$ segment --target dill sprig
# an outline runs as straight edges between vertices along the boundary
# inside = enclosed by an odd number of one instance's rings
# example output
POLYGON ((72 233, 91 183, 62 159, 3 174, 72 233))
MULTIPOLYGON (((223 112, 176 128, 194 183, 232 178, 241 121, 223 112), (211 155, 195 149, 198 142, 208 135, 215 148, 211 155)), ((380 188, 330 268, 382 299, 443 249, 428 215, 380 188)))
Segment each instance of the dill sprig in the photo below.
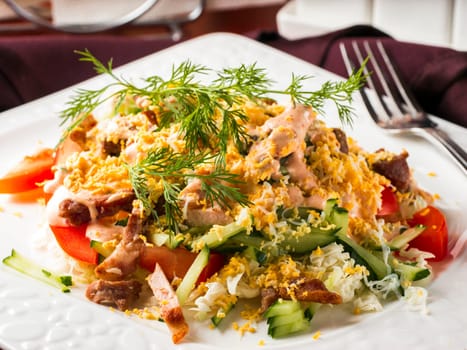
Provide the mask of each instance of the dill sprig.
POLYGON ((177 221, 182 215, 179 196, 181 189, 181 184, 188 178, 198 178, 201 183, 201 189, 208 204, 212 206, 216 203, 223 208, 231 208, 231 203, 238 203, 243 206, 249 204, 247 197, 234 186, 241 183, 237 175, 229 173, 223 168, 212 166, 212 171, 205 173, 193 173, 194 168, 204 165, 214 164, 216 157, 206 152, 202 153, 180 154, 168 148, 152 149, 146 157, 137 164, 128 168, 129 176, 137 198, 141 200, 146 210, 158 217, 150 198, 150 190, 148 186, 148 181, 151 177, 162 182, 164 202, 164 209, 167 225, 172 232, 178 233, 177 221))
POLYGON ((329 100, 335 103, 340 120, 345 123, 351 123, 352 109, 350 105, 353 93, 363 85, 365 77, 362 67, 353 73, 346 81, 326 82, 316 92, 303 89, 304 82, 311 77, 302 75, 293 75, 289 86, 283 90, 271 89, 273 81, 267 76, 266 71, 255 64, 247 65, 243 64, 235 68, 226 68, 218 72, 210 84, 204 84, 197 80, 198 76, 213 72, 209 68, 187 61, 173 67, 168 80, 156 75, 144 79, 141 88, 113 72, 112 59, 106 65, 100 61, 87 50, 77 52, 80 56, 80 60, 92 63, 96 72, 110 77, 111 81, 108 85, 94 90, 78 89, 76 95, 67 103, 68 107, 61 112, 62 124, 68 124, 64 137, 77 126, 98 106, 113 97, 117 101, 123 101, 126 96, 139 96, 148 99, 154 108, 158 108, 161 116, 160 127, 165 127, 174 122, 179 122, 184 134, 188 152, 194 152, 201 147, 218 148, 220 164, 224 159, 229 138, 241 149, 249 138, 242 123, 248 119, 240 106, 246 100, 256 101, 270 94, 288 95, 293 103, 299 103, 310 106, 324 115, 324 103, 329 100))
POLYGON ((323 83, 320 89, 309 92, 303 90, 303 82, 311 78, 309 76, 292 74, 292 82, 284 92, 290 95, 291 99, 294 104, 298 103, 313 107, 319 114, 325 114, 324 105, 326 101, 332 101, 336 108, 340 119, 342 123, 352 124, 352 118, 353 110, 351 106, 353 98, 353 93, 364 85, 366 78, 363 67, 366 63, 359 69, 354 71, 347 80, 341 81, 327 81, 323 83))
POLYGON ((310 106, 324 115, 324 103, 329 100, 335 104, 339 117, 343 123, 351 123, 352 111, 351 105, 353 93, 363 85, 366 77, 363 72, 364 66, 354 72, 347 81, 324 83, 321 88, 315 91, 306 90, 303 83, 311 77, 302 75, 293 75, 289 86, 283 90, 270 88, 273 82, 267 75, 265 70, 254 64, 225 69, 215 72, 204 66, 187 61, 173 67, 167 80, 156 75, 143 79, 140 86, 114 73, 111 59, 105 65, 87 50, 77 52, 80 56, 80 60, 92 63, 96 72, 110 77, 110 83, 103 87, 93 90, 79 89, 61 113, 62 123, 67 125, 62 140, 100 105, 109 100, 117 101, 117 106, 128 97, 141 97, 150 102, 151 108, 157 109, 160 129, 168 127, 173 123, 179 123, 181 132, 184 137, 187 152, 183 154, 175 153, 167 148, 152 151, 138 164, 128 168, 131 182, 137 196, 142 202, 145 208, 157 216, 151 197, 148 180, 151 176, 160 179, 163 187, 164 207, 168 227, 174 232, 178 232, 177 220, 181 217, 179 202, 180 188, 185 178, 196 177, 201 181, 206 200, 211 204, 217 203, 226 208, 232 203, 248 204, 246 196, 241 193, 235 185, 239 183, 237 176, 226 171, 225 157, 231 140, 240 151, 248 144, 249 138, 244 125, 249 120, 241 106, 247 101, 255 103, 272 94, 279 94, 289 96, 292 102, 310 106), (213 170, 208 174, 200 174, 192 171, 199 165, 213 163, 213 170), (200 82, 198 78, 214 72, 216 76, 207 84, 200 82))

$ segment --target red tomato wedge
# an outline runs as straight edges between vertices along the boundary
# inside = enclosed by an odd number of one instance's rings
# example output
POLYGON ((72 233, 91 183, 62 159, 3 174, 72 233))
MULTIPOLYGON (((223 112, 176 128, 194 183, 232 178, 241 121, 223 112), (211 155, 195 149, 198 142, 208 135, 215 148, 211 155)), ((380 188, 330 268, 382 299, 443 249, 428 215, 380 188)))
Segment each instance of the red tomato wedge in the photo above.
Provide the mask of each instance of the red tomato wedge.
POLYGON ((98 264, 98 254, 90 245, 90 239, 86 235, 86 231, 87 225, 83 225, 75 227, 73 226, 50 226, 50 227, 59 245, 63 250, 66 253, 75 259, 92 264, 98 264))
MULTIPOLYGON (((164 246, 159 247, 155 246, 145 247, 142 255, 140 258, 140 265, 144 268, 150 271, 154 271, 156 263, 160 265, 166 276, 170 281, 176 276, 180 278, 183 278, 195 259, 197 254, 180 247, 174 249, 170 249, 164 246)), ((209 258, 208 264, 202 272, 198 280, 199 283, 204 281, 220 269, 224 264, 224 260, 222 254, 211 252, 209 258)))
POLYGON ((384 216, 389 215, 395 213, 399 211, 399 206, 396 194, 394 192, 390 187, 385 186, 382 192, 381 191, 382 201, 381 207, 379 210, 377 214, 377 216, 384 216))
POLYGON ((26 156, 23 160, 7 173, 4 177, 0 178, 0 193, 18 193, 33 190, 38 188, 37 184, 49 179, 52 179, 54 175, 51 169, 54 163, 54 151, 51 149, 44 149, 33 155, 26 156))
POLYGON ((441 261, 448 255, 448 233, 446 220, 442 212, 433 206, 428 206, 421 210, 414 215, 412 219, 408 220, 409 225, 413 226, 418 225, 423 225, 426 227, 423 232, 409 243, 409 246, 424 251, 433 253, 436 256, 431 260, 436 261, 441 261))

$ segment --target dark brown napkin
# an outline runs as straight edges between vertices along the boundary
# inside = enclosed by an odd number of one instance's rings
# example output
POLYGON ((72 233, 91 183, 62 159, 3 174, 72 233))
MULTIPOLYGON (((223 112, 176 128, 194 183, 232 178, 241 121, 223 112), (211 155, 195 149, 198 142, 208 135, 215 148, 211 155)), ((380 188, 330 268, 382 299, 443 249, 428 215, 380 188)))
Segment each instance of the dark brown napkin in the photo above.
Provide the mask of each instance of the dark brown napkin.
MULTIPOLYGON (((338 45, 340 41, 363 40, 375 41, 380 38, 423 108, 428 112, 467 128, 467 52, 461 52, 446 48, 404 42, 393 39, 384 33, 370 26, 355 26, 320 36, 294 41, 290 41, 280 37, 277 33, 246 33, 245 35, 327 69, 340 75, 346 76, 338 45)), ((74 50, 88 49, 101 60, 106 61, 113 57, 114 67, 170 46, 175 43, 167 39, 154 39, 123 37, 108 35, 57 35, 36 36, 0 37, 0 111, 5 110, 74 84, 95 75, 89 63, 79 62, 74 50)))
POLYGON ((89 49, 96 57, 105 62, 112 59, 114 68, 118 66, 175 44, 171 39, 153 39, 135 38, 106 35, 78 35, 50 34, 52 35, 37 36, 0 37, 0 111, 2 111, 46 95, 87 79, 96 75, 90 63, 86 62, 80 62, 75 50, 89 49))

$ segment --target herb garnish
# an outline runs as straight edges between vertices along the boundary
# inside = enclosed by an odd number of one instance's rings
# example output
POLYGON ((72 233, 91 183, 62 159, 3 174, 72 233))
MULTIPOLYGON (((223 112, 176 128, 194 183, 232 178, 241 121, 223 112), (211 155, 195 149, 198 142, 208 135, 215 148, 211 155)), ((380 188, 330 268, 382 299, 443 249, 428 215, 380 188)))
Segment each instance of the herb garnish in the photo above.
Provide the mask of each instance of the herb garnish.
POLYGON ((192 171, 198 166, 212 164, 217 157, 209 153, 185 154, 176 153, 168 148, 152 149, 145 158, 137 164, 128 168, 130 179, 136 195, 142 202, 144 207, 157 217, 157 213, 149 198, 148 177, 160 179, 163 188, 164 208, 168 227, 173 232, 178 232, 177 218, 181 217, 181 210, 179 206, 180 181, 176 181, 182 178, 195 178, 201 181, 201 189, 205 197, 206 205, 211 207, 216 203, 224 208, 231 208, 231 203, 237 203, 241 205, 247 205, 249 200, 234 186, 241 183, 235 174, 229 173, 225 169, 214 166, 209 173, 197 173, 192 171))
POLYGON ((288 95, 294 104, 298 103, 313 107, 319 113, 324 114, 323 107, 326 100, 334 101, 340 120, 344 123, 351 123, 352 110, 350 106, 353 93, 364 85, 365 77, 362 67, 351 75, 348 80, 340 82, 327 82, 317 91, 307 91, 303 89, 303 82, 311 77, 292 75, 291 84, 284 90, 271 89, 272 81, 267 75, 266 71, 254 65, 241 65, 237 68, 226 68, 218 72, 210 84, 204 84, 197 80, 198 76, 214 72, 209 68, 186 61, 173 68, 168 80, 156 75, 143 79, 141 86, 137 86, 128 80, 115 74, 110 59, 106 65, 86 50, 76 52, 81 56, 79 60, 93 63, 95 72, 109 76, 112 81, 104 87, 94 90, 79 89, 66 108, 61 114, 62 121, 61 125, 68 124, 62 140, 90 114, 96 107, 111 99, 121 103, 129 96, 136 96, 146 99, 159 116, 159 129, 165 128, 174 123, 178 123, 186 144, 186 153, 178 154, 167 148, 152 151, 138 164, 128 168, 130 180, 137 196, 142 202, 145 208, 157 216, 148 185, 148 177, 156 177, 162 181, 165 214, 168 227, 174 232, 178 231, 177 220, 180 216, 179 197, 181 190, 180 178, 196 178, 200 180, 207 202, 212 205, 216 203, 227 208, 232 202, 247 205, 249 200, 234 186, 239 183, 237 175, 229 173, 225 168, 225 157, 230 139, 239 150, 243 150, 249 139, 244 126, 248 118, 241 107, 247 100, 256 103, 272 94, 288 95), (210 174, 200 174, 193 171, 198 165, 214 163, 210 174))
POLYGON ((80 60, 93 63, 96 73, 108 75, 113 81, 100 89, 92 90, 79 89, 66 108, 61 114, 62 124, 69 124, 64 137, 79 124, 97 107, 109 99, 124 100, 126 96, 139 96, 148 99, 155 108, 160 108, 161 116, 161 127, 165 127, 174 122, 181 122, 181 130, 185 136, 188 151, 192 152, 199 148, 200 141, 203 146, 218 146, 221 161, 226 154, 227 141, 230 137, 240 149, 248 137, 240 121, 248 118, 238 106, 246 100, 256 101, 272 94, 289 95, 292 102, 311 106, 320 113, 324 114, 323 107, 326 100, 333 101, 336 106, 340 120, 344 123, 351 123, 352 110, 350 106, 353 92, 363 86, 365 79, 363 67, 357 70, 345 81, 324 83, 319 90, 307 91, 303 89, 303 82, 311 77, 304 75, 292 75, 292 82, 284 91, 270 88, 273 81, 267 77, 265 69, 252 65, 241 65, 237 68, 226 68, 216 73, 217 77, 211 84, 203 84, 195 79, 197 75, 204 75, 213 71, 206 67, 186 61, 173 68, 170 77, 166 80, 156 75, 143 79, 143 85, 139 87, 114 73, 111 60, 105 65, 88 51, 76 51, 81 56, 80 60), (214 118, 221 115, 221 122, 217 123, 214 118))

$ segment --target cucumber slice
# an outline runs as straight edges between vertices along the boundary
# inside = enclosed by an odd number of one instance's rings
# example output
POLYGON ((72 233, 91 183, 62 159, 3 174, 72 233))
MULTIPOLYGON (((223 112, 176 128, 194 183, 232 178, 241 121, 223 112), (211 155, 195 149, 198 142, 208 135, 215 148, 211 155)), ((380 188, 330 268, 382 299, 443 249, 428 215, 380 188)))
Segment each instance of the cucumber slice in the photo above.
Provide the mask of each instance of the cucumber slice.
POLYGON ((336 234, 337 238, 337 242, 342 244, 345 250, 349 252, 350 254, 358 264, 362 264, 366 266, 370 273, 369 279, 373 280, 380 280, 382 279, 391 272, 390 266, 386 265, 384 261, 374 255, 370 251, 363 247, 358 244, 349 237, 342 231, 340 231, 336 234))
POLYGON ((110 256, 114 249, 115 248, 108 245, 107 246, 102 242, 94 240, 91 240, 90 245, 99 255, 105 258, 109 256, 110 256))
POLYGON ((70 292, 70 286, 72 286, 72 277, 68 275, 59 275, 47 270, 43 268, 35 262, 24 256, 17 251, 13 249, 10 255, 2 260, 4 264, 20 272, 33 278, 48 284, 54 287, 61 289, 61 291, 66 293, 70 292))
POLYGON ((222 308, 217 311, 216 316, 215 314, 212 318, 211 316, 211 321, 214 326, 214 327, 218 327, 219 325, 226 316, 233 308, 235 304, 231 303, 229 303, 226 308, 222 308))
POLYGON ((310 322, 322 304, 313 302, 311 302, 305 310, 304 313, 305 316, 310 322))
POLYGON ((257 235, 249 234, 244 233, 246 232, 242 232, 238 234, 229 239, 228 243, 226 244, 232 243, 232 245, 243 246, 251 246, 260 249, 262 245, 263 245, 265 241, 264 238, 257 235))
POLYGON ((335 205, 331 213, 329 218, 330 222, 334 224, 338 229, 337 233, 341 233, 346 234, 348 229, 348 210, 344 208, 336 206, 335 205))
POLYGON ((198 278, 205 266, 207 265, 209 257, 209 250, 206 246, 200 251, 185 275, 176 291, 176 294, 180 303, 183 304, 186 300, 193 289, 198 278))
POLYGON ((267 254, 256 248, 252 246, 248 246, 243 252, 243 255, 249 259, 250 260, 255 261, 259 264, 261 265, 265 263, 267 259, 267 254))
POLYGON ((287 336, 291 334, 303 331, 309 328, 309 323, 306 319, 302 319, 301 321, 293 323, 286 324, 275 328, 269 328, 268 330, 268 334, 273 338, 279 338, 287 336))
POLYGON ((291 313, 268 318, 267 321, 269 328, 274 328, 288 324, 294 323, 303 321, 304 316, 304 312, 300 309, 297 310, 291 313))
POLYGON ((391 266, 397 274, 399 274, 401 281, 412 282, 418 281, 427 277, 431 274, 431 271, 427 268, 417 266, 407 263, 401 261, 393 257, 388 260, 391 266))
POLYGON ((426 227, 422 225, 417 225, 417 226, 409 228, 399 235, 395 237, 390 241, 388 242, 388 246, 389 246, 391 250, 399 250, 401 249, 412 240, 422 233, 425 229, 426 227))
POLYGON ((302 236, 294 237, 289 237, 280 243, 280 246, 285 250, 292 253, 300 254, 309 253, 314 250, 319 246, 323 247, 337 240, 334 234, 338 231, 336 229, 328 230, 314 229, 311 233, 302 236))
POLYGON ((292 313, 298 310, 301 310, 300 303, 296 301, 279 299, 268 308, 263 315, 266 318, 270 318, 275 317, 280 315, 284 315, 292 313))
POLYGON ((206 246, 209 248, 214 248, 220 246, 232 237, 242 232, 246 232, 246 228, 240 225, 235 222, 223 226, 215 225, 205 234, 194 241, 192 245, 194 248, 206 246))
POLYGON ((332 212, 337 206, 337 199, 333 198, 331 198, 326 201, 324 209, 323 208, 324 214, 324 218, 329 221, 329 219, 331 216, 332 212))
POLYGON ((285 300, 279 299, 267 309, 263 316, 267 318, 268 328, 268 333, 271 337, 276 338, 282 337, 294 333, 305 330, 309 327, 309 321, 302 308, 300 302, 291 300, 285 300))

